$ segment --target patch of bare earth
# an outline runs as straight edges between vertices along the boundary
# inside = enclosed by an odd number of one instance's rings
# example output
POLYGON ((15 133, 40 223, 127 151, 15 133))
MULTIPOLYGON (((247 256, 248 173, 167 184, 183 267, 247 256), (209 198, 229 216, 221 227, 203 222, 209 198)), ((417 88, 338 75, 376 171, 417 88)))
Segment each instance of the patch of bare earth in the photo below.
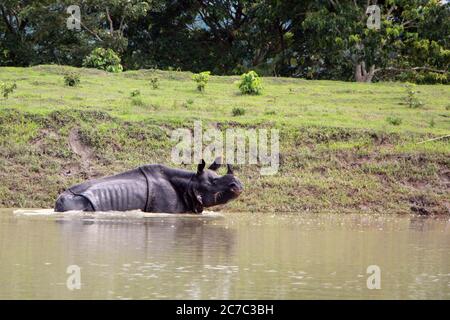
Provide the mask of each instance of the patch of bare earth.
POLYGON ((69 145, 72 151, 80 157, 80 162, 77 164, 71 164, 66 170, 65 174, 68 175, 76 174, 79 170, 87 178, 92 177, 95 173, 91 165, 95 158, 94 153, 89 146, 88 146, 82 141, 79 133, 78 128, 73 128, 69 134, 69 145))

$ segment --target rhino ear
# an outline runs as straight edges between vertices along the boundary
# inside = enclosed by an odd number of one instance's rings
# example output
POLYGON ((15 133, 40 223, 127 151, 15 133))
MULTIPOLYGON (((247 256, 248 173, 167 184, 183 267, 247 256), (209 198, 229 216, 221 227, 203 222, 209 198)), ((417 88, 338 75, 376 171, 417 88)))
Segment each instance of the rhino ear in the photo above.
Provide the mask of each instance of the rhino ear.
POLYGON ((229 164, 227 164, 227 174, 229 174, 233 175, 234 173, 231 165, 229 164))
POLYGON ((202 173, 203 172, 206 165, 205 161, 202 159, 200 164, 199 162, 197 169, 197 173, 198 175, 202 173))
POLYGON ((219 157, 217 157, 214 161, 209 167, 209 169, 215 171, 220 168, 220 167, 222 163, 222 159, 219 155, 219 157))

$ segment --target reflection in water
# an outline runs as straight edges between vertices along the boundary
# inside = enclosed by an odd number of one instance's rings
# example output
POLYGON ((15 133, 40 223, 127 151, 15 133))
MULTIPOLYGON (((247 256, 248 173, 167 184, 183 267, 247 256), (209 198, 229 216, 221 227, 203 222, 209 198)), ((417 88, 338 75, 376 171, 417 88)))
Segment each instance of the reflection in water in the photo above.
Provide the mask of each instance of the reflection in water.
POLYGON ((74 221, 60 220, 61 236, 63 240, 73 253, 85 250, 86 258, 88 266, 95 266, 102 262, 108 271, 100 274, 106 278, 117 277, 134 282, 147 281, 148 297, 163 298, 174 297, 168 294, 174 294, 181 298, 187 295, 193 298, 200 298, 209 294, 202 291, 206 288, 211 295, 211 289, 215 288, 214 297, 229 298, 230 284, 230 274, 227 270, 232 270, 231 259, 235 254, 233 250, 235 244, 236 230, 230 229, 220 224, 216 224, 214 219, 185 218, 181 217, 171 218, 172 217, 146 219, 142 221, 124 220, 74 221), (224 272, 216 272, 216 277, 208 276, 209 270, 218 270, 224 272), (85 249, 91 247, 95 243, 95 249, 85 249), (210 282, 206 286, 202 284, 206 281, 210 282))
POLYGON ((0 298, 83 299, 155 299, 159 298, 188 299, 283 299, 326 298, 348 299, 363 298, 412 299, 425 298, 450 299, 450 253, 449 219, 433 219, 411 216, 379 215, 362 215, 298 214, 294 215, 238 214, 194 216, 184 215, 150 215, 145 218, 142 214, 48 215, 42 214, 32 215, 14 214, 10 211, 0 210, 0 298), (379 265, 382 275, 382 290, 370 290, 366 288, 367 268, 371 264, 379 265), (82 289, 71 291, 66 288, 67 267, 74 264, 81 268, 82 289))
POLYGON ((426 231, 428 224, 427 222, 430 218, 418 215, 413 215, 415 216, 411 216, 410 221, 410 226, 409 224, 410 229, 418 231, 426 231))

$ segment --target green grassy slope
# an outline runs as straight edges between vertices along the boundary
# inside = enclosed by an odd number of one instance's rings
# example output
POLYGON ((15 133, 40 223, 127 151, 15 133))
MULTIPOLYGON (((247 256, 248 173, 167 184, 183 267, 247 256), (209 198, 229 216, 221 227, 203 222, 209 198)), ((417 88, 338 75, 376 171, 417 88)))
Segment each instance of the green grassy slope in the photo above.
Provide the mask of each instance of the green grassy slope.
POLYGON ((450 86, 418 86, 419 98, 425 103, 421 109, 410 109, 404 104, 405 88, 401 83, 382 83, 370 84, 278 78, 263 78, 264 92, 259 96, 241 96, 236 88, 237 77, 212 77, 204 94, 197 92, 190 73, 146 70, 109 74, 98 70, 51 66, 38 66, 30 68, 0 68, 0 81, 16 81, 19 89, 7 99, 0 99, 0 207, 52 207, 56 194, 72 184, 83 180, 117 172, 145 163, 161 162, 170 166, 171 130, 181 127, 193 128, 193 120, 202 120, 205 128, 212 123, 220 127, 267 128, 272 127, 280 129, 281 166, 278 175, 261 177, 257 166, 242 165, 236 170, 246 186, 246 192, 236 201, 220 209, 231 211, 331 211, 450 213, 450 139, 418 143, 425 140, 450 134, 450 86), (63 73, 73 69, 81 74, 81 85, 74 88, 64 86, 63 73), (154 90, 148 81, 155 76, 159 78, 160 87, 154 90), (244 116, 231 116, 234 107, 245 108, 244 116), (391 125, 387 117, 402 119, 400 125, 391 125), (139 88, 140 98, 131 98, 130 92, 139 88))

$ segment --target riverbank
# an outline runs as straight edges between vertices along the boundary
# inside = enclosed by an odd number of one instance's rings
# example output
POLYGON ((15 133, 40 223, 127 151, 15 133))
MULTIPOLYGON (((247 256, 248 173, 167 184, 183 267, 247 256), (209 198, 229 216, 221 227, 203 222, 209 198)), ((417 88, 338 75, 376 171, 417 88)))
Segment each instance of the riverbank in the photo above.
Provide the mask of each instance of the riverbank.
POLYGON ((258 166, 243 165, 237 167, 236 172, 246 186, 246 190, 239 199, 219 209, 227 211, 314 212, 318 211, 441 214, 450 214, 450 140, 444 139, 420 143, 450 133, 450 86, 417 86, 418 96, 424 105, 413 110, 405 104, 405 86, 400 83, 383 83, 369 84, 278 78, 263 78, 264 90, 261 96, 241 96, 235 83, 239 77, 212 77, 204 93, 197 92, 189 72, 146 70, 109 74, 98 70, 51 66, 38 66, 30 68, 0 68, 0 81, 16 81, 18 88, 8 99, 0 98, 0 207, 52 207, 57 194, 70 185, 84 180, 118 172, 146 163, 162 163, 172 166, 170 152, 175 143, 170 141, 171 130, 183 127, 192 129, 195 120, 224 129, 228 127, 280 129, 280 170, 275 176, 260 176, 258 166), (65 87, 63 76, 68 70, 80 73, 82 83, 77 87, 65 87), (245 109, 245 115, 233 116, 233 107, 245 109), (159 87, 155 90, 150 83, 151 78, 158 78, 159 87), (133 90, 139 90, 139 94, 132 97, 133 90))

